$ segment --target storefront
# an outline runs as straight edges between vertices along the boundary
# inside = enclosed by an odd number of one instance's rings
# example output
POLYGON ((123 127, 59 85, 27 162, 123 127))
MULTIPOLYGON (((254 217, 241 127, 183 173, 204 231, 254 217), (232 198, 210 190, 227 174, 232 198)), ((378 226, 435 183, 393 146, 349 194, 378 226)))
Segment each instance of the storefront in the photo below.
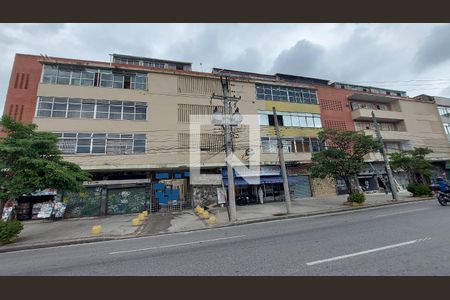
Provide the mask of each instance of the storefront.
MULTIPOLYGON (((234 172, 235 176, 234 181, 236 189, 236 201, 237 205, 253 204, 277 201, 284 201, 284 194, 283 179, 281 175, 281 171, 279 166, 260 166, 260 176, 253 176, 254 174, 242 172, 234 172)), ((292 176, 288 176, 289 185, 291 196, 296 198, 305 197, 311 197, 311 188, 309 178, 307 175, 296 175, 292 176)), ((226 170, 225 168, 222 172, 224 185, 228 187, 228 180, 226 170)))
POLYGON ((38 219, 37 215, 41 210, 42 206, 46 203, 51 203, 55 201, 60 201, 60 195, 58 195, 56 190, 47 189, 42 191, 34 193, 29 196, 23 196, 18 198, 16 202, 15 211, 17 219, 22 221, 25 220, 38 219))

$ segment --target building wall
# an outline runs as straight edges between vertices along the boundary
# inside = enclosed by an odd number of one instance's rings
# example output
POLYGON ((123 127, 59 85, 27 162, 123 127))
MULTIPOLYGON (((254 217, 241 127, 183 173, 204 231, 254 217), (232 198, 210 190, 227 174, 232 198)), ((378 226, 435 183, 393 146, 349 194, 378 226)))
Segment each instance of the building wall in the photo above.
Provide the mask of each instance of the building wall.
POLYGON ((340 89, 328 86, 320 85, 316 85, 320 108, 320 112, 322 121, 322 126, 325 128, 331 128, 341 130, 355 130, 354 123, 351 114, 351 109, 347 97, 354 92, 349 90, 344 89, 340 89))
MULTIPOLYGON (((443 106, 447 107, 450 111, 450 98, 440 97, 434 97, 437 106, 443 106)), ((441 118, 441 122, 444 123, 450 124, 450 115, 448 116, 441 115, 440 118, 441 118)), ((447 135, 447 138, 450 143, 450 135, 447 135)))
POLYGON ((34 116, 36 105, 36 96, 41 74, 42 66, 39 62, 39 57, 19 54, 16 54, 11 73, 4 110, 4 114, 11 116, 14 119, 26 123, 31 123, 34 116))
MULTIPOLYGON (((87 154, 65 155, 66 159, 76 163, 89 170, 112 170, 173 168, 189 165, 189 154, 187 149, 179 149, 178 133, 189 133, 190 125, 186 122, 179 122, 178 104, 207 105, 220 106, 224 104, 220 101, 210 99, 212 93, 221 94, 221 89, 217 78, 202 77, 191 77, 186 80, 186 75, 167 74, 150 72, 148 76, 148 91, 98 87, 90 87, 48 84, 38 84, 37 96, 47 96, 94 99, 134 101, 146 102, 148 107, 147 120, 139 121, 117 120, 75 119, 34 117, 32 121, 38 125, 38 129, 43 131, 76 132, 147 133, 147 150, 145 154, 127 155, 99 155, 87 154)), ((242 98, 237 105, 241 114, 247 114, 256 115, 258 110, 271 110, 273 106, 279 111, 320 113, 319 105, 287 103, 276 101, 268 101, 256 100, 256 90, 254 82, 232 81, 233 94, 242 98)), ((281 127, 281 136, 292 137, 316 137, 319 129, 305 128, 281 127)), ((216 167, 224 166, 225 154, 209 153, 202 152, 202 160, 203 166, 216 167)), ((236 140, 237 145, 236 156, 242 158, 249 138, 247 130, 241 130, 236 140)), ((285 161, 310 161, 311 153, 287 153, 285 161)), ((263 164, 278 163, 277 154, 261 154, 263 164)), ((261 136, 275 136, 275 131, 273 126, 260 126, 261 136)), ((202 127, 207 132, 219 133, 218 129, 211 125, 202 127)))
POLYGON ((315 197, 325 197, 336 196, 336 182, 333 178, 327 177, 323 179, 317 178, 315 178, 311 180, 311 185, 314 198, 315 197))

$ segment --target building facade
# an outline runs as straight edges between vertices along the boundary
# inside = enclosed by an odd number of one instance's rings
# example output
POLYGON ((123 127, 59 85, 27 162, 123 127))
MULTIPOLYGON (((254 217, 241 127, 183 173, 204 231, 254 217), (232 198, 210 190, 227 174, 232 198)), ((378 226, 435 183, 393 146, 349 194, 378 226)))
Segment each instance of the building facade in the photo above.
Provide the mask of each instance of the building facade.
MULTIPOLYGON (((342 183, 329 180, 311 180, 307 171, 313 153, 324 149, 316 136, 323 127, 341 130, 362 130, 367 134, 373 135, 370 112, 374 110, 380 123, 387 151, 398 151, 427 145, 435 152, 429 157, 440 167, 450 157, 450 148, 434 102, 408 98, 404 92, 329 82, 328 80, 282 74, 269 75, 215 68, 209 73, 191 71, 191 63, 115 54, 106 62, 17 54, 13 65, 4 112, 20 122, 35 123, 40 131, 53 132, 59 139, 58 146, 66 160, 76 163, 92 174, 92 181, 86 183, 86 192, 77 194, 63 192, 57 195, 67 204, 69 217, 129 213, 150 208, 153 212, 187 208, 200 204, 205 205, 217 202, 217 189, 227 186, 223 131, 212 123, 202 127, 197 138, 201 172, 209 175, 207 182, 191 184, 190 164, 191 138, 190 128, 192 115, 209 115, 224 111, 223 102, 212 99, 212 95, 222 95, 221 75, 230 77, 231 94, 240 98, 235 107, 244 115, 257 115, 259 119, 261 180, 259 184, 251 184, 235 175, 237 200, 247 197, 252 202, 284 200, 282 182, 278 159, 273 108, 276 109, 292 194, 296 197, 325 196, 343 192, 342 183)), ((380 188, 376 173, 383 173, 380 155, 375 154, 368 157, 368 170, 359 176, 360 185, 376 190, 380 188)), ((236 156, 245 161, 251 154, 249 142, 252 137, 244 125, 233 133, 233 149, 236 156)), ((399 184, 404 186, 404 177, 397 175, 399 184)))
MULTIPOLYGON (((110 62, 87 61, 83 60, 16 54, 5 106, 5 113, 19 121, 38 125, 38 130, 53 132, 59 139, 58 145, 66 160, 76 163, 92 174, 86 193, 74 194, 65 193, 61 196, 68 205, 69 216, 81 216, 103 214, 130 213, 149 207, 154 211, 166 209, 180 209, 201 203, 217 202, 217 188, 227 184, 226 178, 222 180, 225 159, 223 144, 223 131, 212 125, 202 127, 200 142, 201 165, 202 173, 218 175, 214 184, 190 185, 190 142, 190 115, 211 114, 216 108, 223 112, 223 104, 211 100, 211 94, 221 95, 220 74, 195 72, 191 71, 189 63, 166 61, 113 54, 110 62)), ((232 91, 241 98, 237 105, 241 114, 259 115, 261 135, 261 169, 266 175, 259 186, 249 186, 237 179, 237 197, 241 194, 256 198, 260 186, 263 191, 264 201, 283 200, 281 176, 276 151, 273 108, 277 109, 285 153, 294 195, 301 197, 312 196, 314 185, 306 174, 305 166, 310 162, 312 153, 322 149, 316 135, 322 126, 316 88, 310 84, 281 81, 274 76, 247 78, 231 76, 232 91)), ((244 157, 248 150, 249 133, 243 130, 234 137, 234 151, 237 157, 244 157)), ((318 185, 317 190, 323 192, 324 188, 318 185)))

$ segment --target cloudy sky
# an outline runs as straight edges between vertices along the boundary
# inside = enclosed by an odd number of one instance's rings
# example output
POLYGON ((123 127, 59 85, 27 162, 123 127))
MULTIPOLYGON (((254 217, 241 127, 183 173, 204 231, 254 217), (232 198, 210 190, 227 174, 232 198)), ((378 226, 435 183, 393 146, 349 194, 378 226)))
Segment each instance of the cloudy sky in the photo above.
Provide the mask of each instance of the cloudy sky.
POLYGON ((3 58, 0 62, 0 113, 2 112, 15 53, 44 54, 51 56, 107 61, 110 53, 116 53, 193 62, 193 70, 210 71, 212 67, 220 67, 272 74, 276 72, 308 76, 332 80, 404 90, 411 96, 423 93, 450 97, 450 24, 0 24, 0 52, 3 58))

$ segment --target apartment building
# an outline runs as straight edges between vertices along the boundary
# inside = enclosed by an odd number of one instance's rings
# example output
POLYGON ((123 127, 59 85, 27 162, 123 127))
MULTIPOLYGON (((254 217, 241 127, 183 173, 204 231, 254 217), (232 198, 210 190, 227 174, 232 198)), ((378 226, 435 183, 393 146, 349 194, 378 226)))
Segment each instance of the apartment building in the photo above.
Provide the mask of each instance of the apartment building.
MULTIPOLYGON (((42 56, 17 54, 14 63, 5 106, 5 113, 22 122, 38 124, 38 130, 53 132, 60 138, 58 145, 66 160, 76 163, 92 174, 93 182, 88 182, 86 192, 78 194, 66 193, 58 194, 67 204, 70 217, 134 212, 150 206, 153 211, 168 209, 182 209, 200 202, 217 202, 217 188, 227 184, 227 179, 222 180, 225 163, 223 132, 216 126, 203 126, 200 136, 201 173, 217 175, 206 184, 190 185, 190 162, 190 116, 198 114, 212 114, 214 110, 223 111, 223 103, 211 100, 211 94, 222 95, 220 76, 217 72, 207 73, 191 71, 190 63, 178 62, 124 55, 112 54, 109 62, 104 62, 42 56)), ((256 114, 260 116, 261 142, 261 187, 264 191, 264 201, 282 200, 282 181, 277 158, 272 107, 276 107, 281 128, 293 193, 297 196, 311 196, 315 187, 303 170, 310 161, 312 152, 320 151, 323 146, 318 142, 317 133, 322 127, 316 89, 311 84, 279 81, 276 77, 259 75, 254 78, 232 76, 231 84, 233 92, 242 99, 236 104, 242 114, 256 114)), ((244 157, 248 151, 248 134, 244 129, 234 135, 234 151, 238 157, 244 157)), ((248 186, 242 179, 236 178, 237 196, 241 193, 255 196, 257 186, 248 186)))
MULTIPOLYGON (((381 134, 383 138, 385 151, 389 153, 405 150, 411 150, 415 147, 427 147, 434 151, 426 157, 434 163, 433 177, 441 176, 444 172, 446 162, 450 157, 450 149, 434 100, 422 98, 408 98, 405 92, 377 88, 366 92, 362 91, 362 87, 352 85, 345 88, 352 88, 355 92, 348 97, 349 104, 352 110, 351 115, 355 125, 355 129, 364 131, 366 135, 375 135, 371 113, 374 112, 380 126, 381 134)), ((383 183, 377 180, 377 173, 385 176, 384 165, 380 153, 374 153, 367 156, 368 169, 359 176, 360 185, 365 186, 369 190, 377 190, 383 183)), ((394 174, 398 185, 405 189, 408 182, 405 174, 400 172, 394 174)), ((335 83, 336 88, 341 84, 335 83)))
MULTIPOLYGON (((112 54, 109 61, 95 61, 17 54, 13 66, 4 112, 19 121, 38 124, 38 130, 52 132, 59 137, 58 145, 66 160, 76 163, 92 174, 92 181, 86 183, 86 192, 77 194, 64 192, 56 194, 67 204, 69 217, 129 213, 149 208, 154 212, 187 208, 200 204, 217 203, 217 189, 228 185, 225 169, 224 136, 220 127, 208 124, 201 127, 196 148, 200 157, 198 164, 202 173, 210 175, 204 181, 191 179, 191 116, 196 115, 209 115, 224 111, 223 102, 213 99, 212 95, 222 95, 221 75, 229 76, 232 96, 240 97, 233 109, 244 115, 257 115, 259 119, 261 176, 258 184, 250 184, 236 173, 236 196, 245 195, 256 199, 262 189, 264 202, 283 199, 282 179, 278 160, 273 108, 276 107, 291 190, 295 197, 333 195, 344 192, 342 183, 329 180, 311 180, 307 171, 312 154, 324 148, 316 136, 322 127, 344 130, 364 130, 366 134, 374 135, 370 113, 374 111, 380 123, 387 152, 427 146, 435 152, 430 157, 435 163, 437 172, 441 172, 450 155, 450 148, 434 102, 408 98, 405 92, 330 82, 328 80, 284 74, 269 75, 215 68, 209 73, 192 71, 190 63, 116 54, 112 54)), ((360 185, 376 191, 380 185, 377 175, 384 175, 380 156, 375 154, 368 157, 368 169, 359 176, 360 185)), ((239 126, 233 133, 233 149, 236 156, 245 162, 252 152, 249 142, 252 138, 245 126, 239 126)), ((397 173, 398 184, 405 185, 405 177, 397 173)))
MULTIPOLYGON (((436 104, 438 113, 448 141, 450 144, 450 98, 435 96, 431 96, 423 94, 413 98, 420 100, 425 101, 435 102, 436 104)), ((444 165, 445 171, 446 178, 450 178, 450 164, 446 162, 445 167, 444 165)), ((435 168, 433 176, 436 177, 443 175, 440 168, 435 168)))

